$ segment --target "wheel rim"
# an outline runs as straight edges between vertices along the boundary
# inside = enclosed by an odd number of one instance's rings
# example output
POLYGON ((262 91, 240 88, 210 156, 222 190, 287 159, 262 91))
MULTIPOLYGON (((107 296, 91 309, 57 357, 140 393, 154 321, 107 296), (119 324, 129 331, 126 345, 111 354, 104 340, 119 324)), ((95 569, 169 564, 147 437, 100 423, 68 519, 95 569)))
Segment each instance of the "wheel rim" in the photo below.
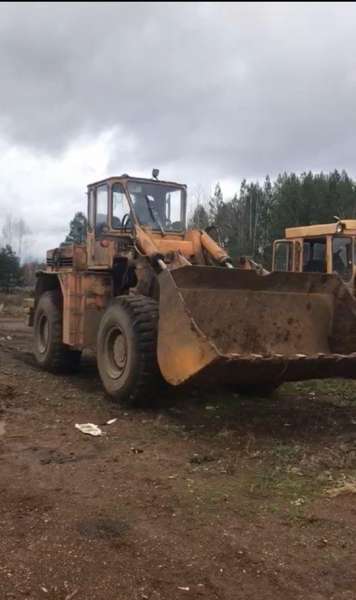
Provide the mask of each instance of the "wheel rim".
POLYGON ((127 362, 127 341, 125 335, 119 327, 112 327, 106 335, 104 352, 105 352, 106 361, 108 375, 113 379, 117 379, 121 377, 125 370, 127 362))
POLYGON ((49 334, 49 325, 48 320, 45 314, 42 314, 39 321, 39 329, 38 344, 39 352, 42 354, 46 352, 48 346, 49 334))

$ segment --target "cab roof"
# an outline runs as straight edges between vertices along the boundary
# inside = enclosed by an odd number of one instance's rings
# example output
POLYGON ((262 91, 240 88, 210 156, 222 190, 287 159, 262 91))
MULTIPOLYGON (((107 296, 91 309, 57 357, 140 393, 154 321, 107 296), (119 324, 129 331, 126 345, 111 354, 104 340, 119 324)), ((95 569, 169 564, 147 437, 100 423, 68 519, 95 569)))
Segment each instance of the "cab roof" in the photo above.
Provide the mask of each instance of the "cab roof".
POLYGON ((125 173, 119 176, 112 176, 95 182, 88 185, 88 189, 89 188, 108 183, 110 184, 117 182, 131 181, 129 180, 145 183, 158 183, 184 188, 188 187, 184 184, 170 181, 166 181, 159 179, 151 178, 133 177, 125 173))
POLYGON ((349 234, 356 235, 356 220, 347 219, 328 224, 322 224, 305 226, 288 228, 285 229, 285 237, 288 239, 295 238, 314 237, 328 235, 345 235, 349 234), (341 232, 337 230, 340 223, 344 230, 341 232))

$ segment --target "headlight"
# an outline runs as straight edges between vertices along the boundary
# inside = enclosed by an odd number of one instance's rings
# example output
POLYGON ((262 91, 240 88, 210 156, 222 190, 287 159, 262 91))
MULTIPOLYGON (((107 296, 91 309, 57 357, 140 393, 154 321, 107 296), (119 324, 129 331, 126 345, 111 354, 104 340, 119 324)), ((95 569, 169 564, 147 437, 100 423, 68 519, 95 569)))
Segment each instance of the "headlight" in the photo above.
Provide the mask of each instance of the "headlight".
POLYGON ((344 228, 344 224, 340 222, 339 222, 336 227, 336 233, 340 234, 341 233, 343 232, 344 228))

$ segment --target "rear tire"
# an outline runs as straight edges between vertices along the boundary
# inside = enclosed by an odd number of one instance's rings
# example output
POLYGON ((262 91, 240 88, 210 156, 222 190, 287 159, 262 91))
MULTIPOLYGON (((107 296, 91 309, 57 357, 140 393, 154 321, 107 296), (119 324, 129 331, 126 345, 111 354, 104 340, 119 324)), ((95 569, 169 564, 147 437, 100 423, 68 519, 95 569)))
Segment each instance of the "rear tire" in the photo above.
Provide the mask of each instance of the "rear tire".
POLYGON ((81 351, 71 349, 71 347, 66 345, 62 342, 62 310, 60 304, 60 293, 56 289, 42 293, 37 305, 34 317, 34 354, 38 365, 44 369, 53 372, 73 372, 79 369, 81 357, 81 351))
POLYGON ((158 305, 155 300, 141 295, 124 295, 113 300, 106 310, 101 320, 98 332, 97 343, 97 361, 99 373, 104 387, 107 393, 116 400, 126 402, 133 406, 151 405, 161 377, 157 361, 157 345, 158 305))

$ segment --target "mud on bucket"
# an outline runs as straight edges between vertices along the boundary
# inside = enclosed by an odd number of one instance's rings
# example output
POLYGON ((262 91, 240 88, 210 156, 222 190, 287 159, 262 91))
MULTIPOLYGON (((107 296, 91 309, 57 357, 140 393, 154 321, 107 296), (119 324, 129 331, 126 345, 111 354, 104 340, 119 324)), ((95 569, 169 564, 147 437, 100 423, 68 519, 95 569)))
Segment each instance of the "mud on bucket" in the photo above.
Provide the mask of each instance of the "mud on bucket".
MULTIPOLYGON (((343 336, 343 330, 356 329, 356 303, 346 287, 336 275, 301 273, 272 273, 262 277, 253 271, 196 266, 186 266, 172 271, 165 270, 159 275, 160 291, 160 310, 158 340, 158 360, 162 374, 169 383, 176 385, 200 375, 212 380, 217 377, 224 377, 236 383, 254 383, 257 375, 266 380, 274 380, 277 362, 279 372, 282 365, 299 355, 314 356, 339 351, 333 348, 343 336), (265 363, 260 374, 258 366, 262 358, 265 363), (342 297, 342 308, 338 308, 342 297)), ((346 353, 352 352, 350 347, 345 349, 346 353)))

